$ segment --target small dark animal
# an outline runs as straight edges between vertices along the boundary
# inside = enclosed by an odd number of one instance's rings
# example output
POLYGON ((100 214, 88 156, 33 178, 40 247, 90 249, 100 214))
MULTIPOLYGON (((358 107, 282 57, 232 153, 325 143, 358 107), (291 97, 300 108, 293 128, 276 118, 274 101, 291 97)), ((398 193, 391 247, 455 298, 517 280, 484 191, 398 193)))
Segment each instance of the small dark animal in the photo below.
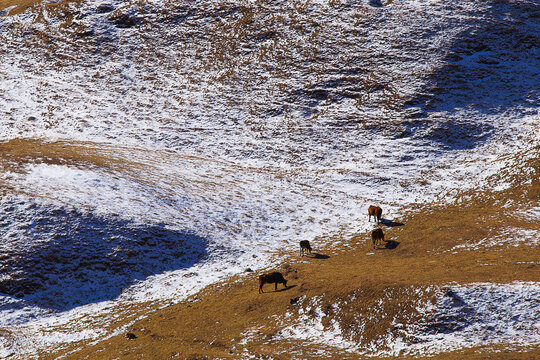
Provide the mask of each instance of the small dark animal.
POLYGON ((368 210, 368 216, 369 214, 368 223, 371 219, 371 216, 373 216, 378 224, 380 222, 382 214, 382 210, 380 207, 371 205, 368 210))
POLYGON ((376 228, 378 229, 373 230, 371 234, 372 243, 374 248, 377 248, 377 246, 380 240, 381 244, 384 242, 384 234, 381 228, 376 228))
POLYGON ((126 338, 132 340, 137 338, 137 337, 134 333, 130 332, 127 332, 126 334, 126 338))
POLYGON ((286 289, 287 285, 287 281, 283 276, 281 273, 276 271, 276 272, 267 273, 259 276, 259 293, 265 292, 263 290, 263 285, 267 283, 269 284, 274 282, 275 286, 275 291, 277 291, 277 287, 278 283, 282 283, 286 289))
POLYGON ((303 240, 299 242, 300 246, 300 255, 303 256, 304 254, 304 252, 309 252, 310 256, 311 254, 312 249, 308 240, 303 240))

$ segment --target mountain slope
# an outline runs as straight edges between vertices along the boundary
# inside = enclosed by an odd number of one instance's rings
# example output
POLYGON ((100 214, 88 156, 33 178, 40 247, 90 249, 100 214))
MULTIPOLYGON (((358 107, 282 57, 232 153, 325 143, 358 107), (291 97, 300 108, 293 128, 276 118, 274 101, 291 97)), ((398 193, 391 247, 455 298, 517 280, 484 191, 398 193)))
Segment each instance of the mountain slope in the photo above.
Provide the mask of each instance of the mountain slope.
MULTIPOLYGON (((539 103, 539 8, 535 1, 485 1, 481 3, 424 0, 416 1, 91 1, 36 3, 23 12, 5 10, 0 22, 0 236, 2 240, 0 294, 1 357, 17 353, 23 359, 77 342, 97 341, 125 331, 135 319, 148 316, 157 308, 181 302, 208 286, 235 276, 246 277, 247 267, 256 272, 282 264, 277 254, 295 254, 299 240, 311 240, 327 252, 355 246, 374 226, 365 221, 367 206, 380 203, 388 222, 442 205, 466 204, 491 191, 511 191, 538 183, 539 103)), ((448 233, 432 251, 447 242, 466 258, 470 247, 480 254, 484 243, 537 250, 538 198, 537 192, 506 195, 488 207, 496 209, 520 208, 526 222, 495 222, 473 239, 448 233)), ((533 290, 539 282, 530 276, 502 276, 494 282, 527 281, 533 290)), ((415 249, 401 244, 393 256, 415 249)), ((530 336, 529 347, 537 344, 538 330, 530 336)), ((467 292, 466 279, 460 279, 459 291, 467 292)), ((483 204, 473 213, 481 214, 489 205, 483 204)), ((437 287, 451 280, 440 276, 437 287)), ((365 248, 356 255, 370 258, 365 248)), ((423 231, 419 223, 411 231, 423 231)), ((480 277, 470 282, 491 281, 480 277)))

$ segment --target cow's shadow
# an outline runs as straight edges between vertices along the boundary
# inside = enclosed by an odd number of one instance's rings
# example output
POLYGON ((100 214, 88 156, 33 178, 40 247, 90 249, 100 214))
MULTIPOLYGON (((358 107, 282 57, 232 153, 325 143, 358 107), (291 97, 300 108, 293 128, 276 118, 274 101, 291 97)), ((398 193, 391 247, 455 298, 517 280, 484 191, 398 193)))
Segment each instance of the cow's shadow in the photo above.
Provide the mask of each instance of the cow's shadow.
POLYGON ((384 248, 386 249, 390 249, 390 250, 394 249, 398 247, 400 243, 396 241, 390 240, 388 241, 386 241, 385 244, 384 248))
POLYGON ((298 285, 288 285, 287 287, 281 288, 274 291, 275 292, 281 292, 286 291, 293 288, 297 286, 298 285))
POLYGON ((385 219, 381 219, 380 221, 382 225, 386 226, 387 227, 393 227, 404 226, 404 223, 398 222, 392 221, 394 220, 385 219))
POLYGON ((311 258, 314 259, 327 259, 331 257, 328 255, 317 253, 313 252, 311 258))
POLYGON ((34 205, 29 214, 13 213, 0 218, 7 226, 0 228, 0 235, 4 245, 0 250, 0 266, 4 275, 0 280, 0 294, 19 300, 7 302, 12 305, 1 305, 0 310, 22 301, 26 304, 56 311, 64 311, 82 305, 114 299, 126 288, 151 276, 192 266, 207 256, 207 240, 188 230, 172 229, 164 224, 142 223, 110 215, 104 216, 71 208, 34 205), (11 227, 19 227, 19 237, 8 236, 11 227), (33 220, 24 223, 19 217, 33 220))

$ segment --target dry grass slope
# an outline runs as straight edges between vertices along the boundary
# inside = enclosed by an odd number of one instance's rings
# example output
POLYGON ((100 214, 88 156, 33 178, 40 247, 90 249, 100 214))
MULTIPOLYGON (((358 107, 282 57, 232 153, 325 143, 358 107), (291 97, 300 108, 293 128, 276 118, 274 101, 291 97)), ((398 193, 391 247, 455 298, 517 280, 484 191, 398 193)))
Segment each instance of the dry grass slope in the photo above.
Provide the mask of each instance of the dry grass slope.
MULTIPOLYGON (((277 254, 283 261, 283 268, 290 286, 287 290, 258 294, 256 274, 235 278, 208 288, 180 304, 159 310, 129 328, 138 338, 130 341, 123 334, 90 346, 77 345, 74 352, 66 355, 67 359, 242 359, 249 353, 261 359, 326 359, 330 353, 332 358, 364 358, 337 348, 295 340, 288 340, 279 335, 284 328, 300 320, 300 314, 314 315, 309 312, 315 302, 322 309, 323 325, 331 328, 332 323, 338 323, 348 340, 366 347, 379 343, 388 334, 396 335, 399 330, 392 327, 392 323, 412 324, 421 319, 417 305, 435 300, 431 285, 464 284, 475 282, 508 283, 515 281, 539 281, 537 245, 528 243, 489 245, 488 240, 507 229, 521 229, 540 230, 538 221, 524 216, 518 211, 509 211, 500 204, 513 203, 512 208, 526 208, 540 201, 539 162, 538 156, 527 161, 525 176, 516 176, 514 186, 505 190, 470 194, 466 203, 447 205, 428 205, 397 220, 405 225, 386 229, 387 237, 398 245, 393 249, 378 249, 374 255, 366 256, 370 250, 366 234, 358 234, 350 239, 350 247, 341 251, 318 250, 329 257, 298 258, 296 254, 277 254), (468 251, 468 246, 480 245, 480 250, 468 251)), ((437 355, 432 359, 539 359, 540 349, 488 345, 437 355)), ((60 353, 42 355, 43 359, 56 358, 60 353)), ((422 356, 408 356, 416 359, 422 356)))
MULTIPOLYGON (((70 141, 60 141, 52 142, 41 139, 14 139, 9 141, 0 143, 0 171, 4 172, 25 173, 27 165, 34 164, 66 165, 83 168, 98 168, 104 171, 111 172, 134 172, 138 167, 138 165, 129 161, 129 154, 132 150, 125 148, 112 146, 108 147, 102 144, 76 142, 70 141)), ((18 191, 11 186, 6 184, 0 179, 0 193, 13 193, 18 191)), ((30 194, 39 197, 41 194, 30 194)))

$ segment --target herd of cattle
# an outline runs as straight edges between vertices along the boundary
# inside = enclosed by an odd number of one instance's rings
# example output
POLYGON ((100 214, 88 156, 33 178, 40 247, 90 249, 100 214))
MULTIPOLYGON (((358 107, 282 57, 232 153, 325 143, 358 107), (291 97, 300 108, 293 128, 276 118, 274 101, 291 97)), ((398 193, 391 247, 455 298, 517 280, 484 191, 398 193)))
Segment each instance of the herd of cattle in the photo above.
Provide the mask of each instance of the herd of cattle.
MULTIPOLYGON (((282 283, 286 289, 287 287, 287 281, 281 273, 277 271, 273 271, 275 272, 266 273, 259 276, 259 293, 263 293, 263 284, 275 284, 275 291, 277 291, 277 285, 282 283)), ((383 244, 385 240, 383 230, 379 227, 371 232, 371 241, 374 248, 378 247, 379 243, 383 244)), ((373 216, 377 224, 381 223, 382 210, 380 207, 371 205, 368 209, 368 222, 371 221, 371 217, 373 216)), ((300 257, 307 253, 311 254, 312 249, 310 244, 308 240, 303 240, 299 242, 300 246, 300 257)))

